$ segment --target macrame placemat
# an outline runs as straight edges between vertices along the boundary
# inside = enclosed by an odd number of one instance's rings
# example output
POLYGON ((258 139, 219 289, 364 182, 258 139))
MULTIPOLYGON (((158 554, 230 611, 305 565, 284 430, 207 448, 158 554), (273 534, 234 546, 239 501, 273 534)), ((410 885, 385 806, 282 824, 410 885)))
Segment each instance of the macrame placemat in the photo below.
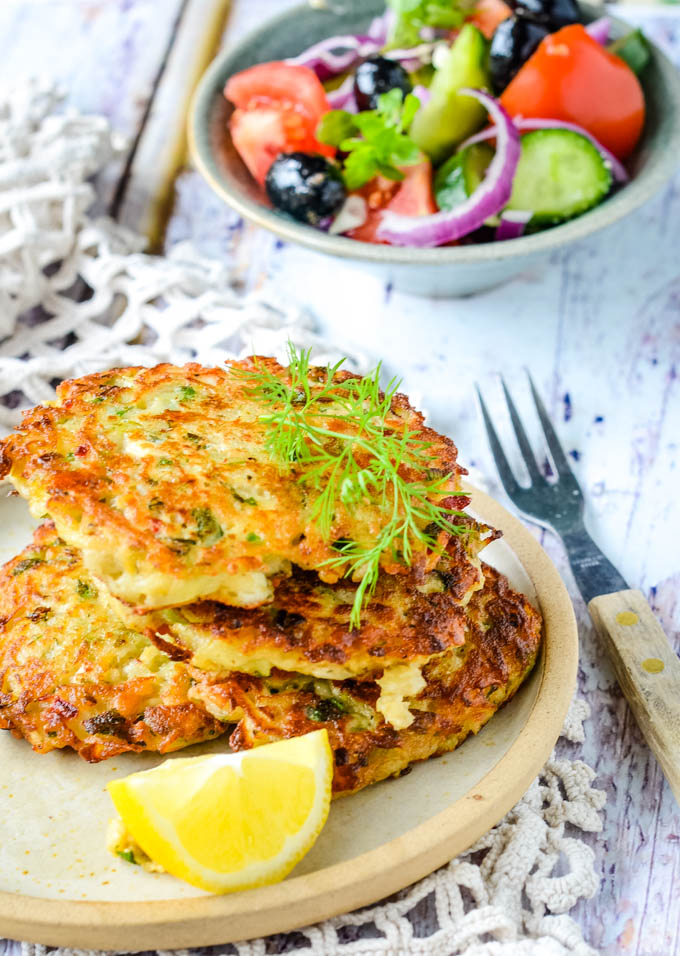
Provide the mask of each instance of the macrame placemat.
MULTIPOLYGON (((271 288, 247 294, 240 291, 229 262, 200 260, 187 244, 177 245, 165 259, 143 254, 144 240, 109 219, 88 216, 96 194, 90 179, 122 148, 104 118, 64 113, 56 89, 35 84, 11 91, 0 105, 0 434, 18 423, 21 408, 51 399, 58 380, 120 365, 150 365, 158 362, 220 364, 225 358, 257 352, 284 358, 288 339, 300 347, 310 347, 321 364, 347 354, 354 369, 366 370, 368 358, 341 343, 327 344, 316 334, 313 316, 281 300, 271 288)), ((245 943, 187 951, 194 956, 254 956, 299 950, 320 956, 384 954, 427 954, 431 956, 557 956, 594 954, 568 912, 580 899, 593 897, 598 888, 591 850, 579 836, 584 831, 600 831, 604 793, 592 787, 594 772, 580 760, 560 759, 553 755, 514 810, 468 851, 419 883, 370 908, 336 918, 298 932, 245 943)), ((0 940, 0 956, 70 956, 74 952, 0 940)), ((582 743, 587 704, 576 700, 563 728, 563 739, 582 743)))

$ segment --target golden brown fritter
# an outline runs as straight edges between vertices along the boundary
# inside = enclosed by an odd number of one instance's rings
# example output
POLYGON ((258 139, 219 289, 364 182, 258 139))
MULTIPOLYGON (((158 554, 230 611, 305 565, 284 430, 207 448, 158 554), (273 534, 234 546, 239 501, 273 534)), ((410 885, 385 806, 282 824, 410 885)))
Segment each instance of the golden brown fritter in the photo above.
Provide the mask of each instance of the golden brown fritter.
POLYGON ((79 556, 59 539, 53 526, 47 523, 36 531, 33 543, 0 570, 0 726, 26 738, 41 754, 57 748, 71 747, 88 761, 98 761, 126 751, 156 751, 164 753, 219 735, 226 727, 188 697, 192 680, 185 667, 158 649, 143 635, 121 624, 82 565, 79 556))
MULTIPOLYGON (((271 431, 262 415, 271 409, 255 396, 247 373, 258 367, 290 387, 290 372, 268 357, 241 361, 226 369, 167 365, 102 372, 60 384, 55 403, 29 410, 17 431, 0 443, 0 478, 7 475, 38 517, 50 516, 64 541, 80 550, 86 567, 119 599, 142 609, 177 606, 207 597, 241 607, 254 607, 272 599, 274 582, 295 564, 333 582, 343 575, 344 567, 323 564, 339 557, 333 543, 350 541, 362 547, 372 547, 387 518, 371 496, 357 498, 349 485, 335 504, 330 531, 322 534, 314 508, 320 493, 301 481, 308 466, 298 459, 282 465, 266 443, 271 431)), ((399 473, 406 481, 439 481, 431 500, 441 507, 460 509, 470 501, 460 494, 455 444, 427 427, 404 395, 395 394, 385 418, 384 433, 427 445, 427 469, 399 464, 399 473)), ((320 428, 352 435, 351 426, 341 419, 342 403, 356 377, 340 371, 336 374, 337 400, 329 399, 315 421, 320 428)), ((418 572, 435 565, 438 557, 414 539, 412 564, 418 572)), ((389 549, 382 553, 381 568, 388 573, 405 573, 404 556, 389 549)), ((311 391, 324 387, 326 369, 310 369, 311 391)), ((352 454, 362 470, 371 460, 358 444, 352 454)), ((435 529, 440 544, 444 544, 448 533, 435 529)), ((329 436, 325 447, 339 440, 329 436)))
POLYGON ((467 609, 466 644, 449 650, 424 667, 425 687, 408 703, 416 718, 407 729, 394 730, 376 709, 380 688, 373 682, 320 680, 275 671, 268 679, 236 675, 226 680, 193 670, 196 681, 191 695, 219 719, 240 720, 229 741, 236 751, 327 727, 335 759, 334 795, 345 795, 403 771, 411 762, 453 750, 471 733, 477 733, 501 705, 514 694, 536 661, 541 639, 541 617, 524 596, 512 589, 505 577, 486 565, 484 588, 473 595, 467 609))
POLYGON ((394 729, 379 708, 386 689, 375 680, 332 680, 274 670, 266 677, 213 673, 176 660, 150 642, 148 638, 122 624, 105 593, 89 577, 77 554, 60 540, 49 523, 36 531, 34 543, 0 570, 0 726, 26 738, 39 753, 70 746, 86 759, 94 762, 127 751, 153 750, 164 753, 214 737, 236 724, 229 743, 237 750, 327 727, 335 759, 334 793, 341 796, 403 771, 409 763, 454 749, 469 733, 476 733, 506 699, 512 696, 533 665, 541 643, 540 614, 494 569, 484 566, 484 587, 474 592, 465 610, 465 643, 445 649, 422 668, 423 682, 401 704, 414 719, 406 729, 394 729))
MULTIPOLYGON (((466 518, 469 535, 452 537, 436 568, 421 575, 381 575, 375 593, 362 612, 361 628, 350 628, 350 614, 358 586, 347 580, 325 585, 315 573, 294 568, 291 576, 277 584, 272 604, 248 611, 209 601, 155 612, 137 619, 163 647, 168 641, 187 653, 185 658, 201 669, 221 673, 237 671, 265 677, 274 669, 334 679, 375 677, 396 664, 411 663, 422 666, 428 659, 465 640, 466 618, 463 606, 483 582, 480 562, 474 553, 499 534, 466 518)), ((135 627, 134 615, 127 620, 135 627)))

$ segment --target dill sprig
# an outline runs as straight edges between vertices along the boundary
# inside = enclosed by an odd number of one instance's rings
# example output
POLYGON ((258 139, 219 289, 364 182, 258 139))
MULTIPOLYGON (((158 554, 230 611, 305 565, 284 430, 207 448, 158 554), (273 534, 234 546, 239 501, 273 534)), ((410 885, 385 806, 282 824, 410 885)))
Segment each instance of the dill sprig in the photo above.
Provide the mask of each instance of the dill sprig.
POLYGON ((325 540, 330 540, 339 502, 351 513, 364 503, 378 509, 383 518, 382 527, 369 546, 348 538, 331 542, 337 555, 326 560, 322 566, 343 568, 346 576, 360 578, 350 618, 350 627, 360 626, 362 608, 374 592, 378 581, 382 556, 387 554, 395 560, 410 566, 417 541, 429 549, 438 550, 438 532, 465 533, 467 528, 453 524, 451 519, 464 513, 439 505, 435 499, 450 495, 446 485, 450 476, 437 469, 431 443, 406 426, 395 431, 387 421, 400 382, 394 377, 382 391, 380 385, 381 365, 364 377, 334 381, 346 359, 326 368, 321 379, 310 363, 311 350, 299 351, 289 342, 289 384, 263 367, 236 371, 248 381, 250 395, 268 408, 259 419, 268 426, 266 449, 284 468, 295 468, 297 480, 316 491, 310 515, 325 540), (418 477, 408 480, 403 472, 417 473, 418 477))

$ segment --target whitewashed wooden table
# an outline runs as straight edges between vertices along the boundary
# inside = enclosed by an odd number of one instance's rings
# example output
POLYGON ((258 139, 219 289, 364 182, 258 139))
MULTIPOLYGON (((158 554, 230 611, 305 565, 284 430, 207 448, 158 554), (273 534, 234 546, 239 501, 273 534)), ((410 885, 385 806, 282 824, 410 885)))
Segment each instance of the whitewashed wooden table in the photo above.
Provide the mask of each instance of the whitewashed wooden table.
MULTIPOLYGON (((329 337, 384 359, 428 409, 435 426, 456 438, 462 460, 486 476, 493 492, 502 499, 473 398, 473 382, 480 382, 500 414, 501 405, 494 373, 501 370, 530 415, 523 370, 528 368, 542 389, 588 498, 588 523, 597 540, 631 584, 644 590, 666 631, 678 642, 680 619, 680 175, 656 200, 610 231, 575 246, 501 288, 464 300, 438 301, 402 296, 355 268, 288 246, 242 223, 214 197, 195 173, 185 170, 177 179, 174 208, 165 237, 166 246, 191 237, 207 255, 234 258, 247 288, 272 278, 282 292, 312 308, 329 337)), ((60 80, 71 104, 84 111, 105 113, 130 142, 127 151, 99 184, 102 205, 137 223, 144 210, 148 155, 172 134, 172 113, 183 63, 192 63, 196 35, 210 18, 221 13, 221 0, 2 0, 0 7, 0 78, 5 84, 36 73, 60 80)), ((572 580, 561 545, 535 529, 566 580, 579 617, 582 652, 578 686, 594 710, 581 756, 598 771, 597 784, 608 792, 604 831, 589 837, 603 882, 599 896, 572 911, 590 944, 606 955, 667 956, 680 951, 680 811, 628 712, 572 580)), ((680 61, 680 8, 630 8, 629 12, 680 61)), ((222 42, 229 43, 294 0, 234 0, 222 42)))

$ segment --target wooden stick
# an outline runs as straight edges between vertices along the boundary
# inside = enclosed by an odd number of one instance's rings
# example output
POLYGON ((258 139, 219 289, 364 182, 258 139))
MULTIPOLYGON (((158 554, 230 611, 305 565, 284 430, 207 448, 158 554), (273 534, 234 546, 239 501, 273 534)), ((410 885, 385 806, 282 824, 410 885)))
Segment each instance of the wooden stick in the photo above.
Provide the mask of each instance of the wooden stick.
POLYGON ((637 590, 627 590, 594 598, 589 604, 589 610, 598 631, 604 640, 615 670, 617 679, 639 726, 658 761, 676 799, 680 805, 680 661, 642 593, 637 590))
POLYGON ((137 145, 120 209, 117 218, 124 224, 148 236, 151 251, 160 251, 172 204, 174 180, 186 161, 186 127, 189 104, 197 83, 219 47, 230 5, 230 0, 187 0, 180 19, 177 33, 156 90, 150 112, 137 145))

